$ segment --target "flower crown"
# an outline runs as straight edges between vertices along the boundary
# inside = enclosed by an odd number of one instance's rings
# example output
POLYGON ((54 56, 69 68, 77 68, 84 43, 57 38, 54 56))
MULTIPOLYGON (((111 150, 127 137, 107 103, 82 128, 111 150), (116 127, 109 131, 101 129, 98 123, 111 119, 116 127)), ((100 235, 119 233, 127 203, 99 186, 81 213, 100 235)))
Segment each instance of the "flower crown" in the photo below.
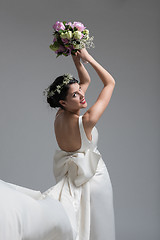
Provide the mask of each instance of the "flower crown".
POLYGON ((64 85, 67 85, 70 81, 71 80, 73 79, 73 76, 69 73, 66 74, 64 74, 63 77, 64 78, 62 84, 57 85, 55 90, 51 90, 50 92, 50 86, 43 91, 43 95, 47 95, 47 98, 52 97, 55 93, 57 91, 59 95, 64 85))

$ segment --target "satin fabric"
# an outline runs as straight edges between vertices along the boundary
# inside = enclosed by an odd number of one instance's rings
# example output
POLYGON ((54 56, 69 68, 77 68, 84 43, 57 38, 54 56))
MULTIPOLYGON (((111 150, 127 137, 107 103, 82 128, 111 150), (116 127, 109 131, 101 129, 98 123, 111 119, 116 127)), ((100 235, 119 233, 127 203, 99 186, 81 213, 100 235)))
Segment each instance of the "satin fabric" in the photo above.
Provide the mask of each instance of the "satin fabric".
POLYGON ((0 240, 67 240, 73 240, 73 235, 71 225, 68 217, 61 203, 53 198, 47 197, 44 199, 42 199, 42 193, 36 191, 5 182, 0 180, 0 240))
POLYGON ((44 195, 53 197, 61 202, 65 209, 72 225, 74 240, 115 240, 115 225, 114 218, 113 195, 112 186, 108 171, 100 153, 97 148, 98 136, 98 132, 96 127, 93 128, 92 133, 92 141, 88 140, 83 125, 82 115, 79 118, 79 127, 81 138, 81 148, 75 152, 66 152, 60 149, 55 151, 53 169, 57 184, 48 190, 44 195))
POLYGON ((56 184, 43 193, 6 182, 0 180, 0 190, 1 194, 0 203, 0 239, 7 240, 66 240, 115 240, 115 233, 114 214, 112 186, 108 171, 100 153, 97 148, 98 136, 98 132, 95 126, 92 131, 92 141, 89 141, 84 130, 82 116, 79 116, 79 128, 81 139, 81 148, 74 152, 66 152, 60 149, 56 150, 54 155, 53 168, 54 175, 56 179, 56 184))

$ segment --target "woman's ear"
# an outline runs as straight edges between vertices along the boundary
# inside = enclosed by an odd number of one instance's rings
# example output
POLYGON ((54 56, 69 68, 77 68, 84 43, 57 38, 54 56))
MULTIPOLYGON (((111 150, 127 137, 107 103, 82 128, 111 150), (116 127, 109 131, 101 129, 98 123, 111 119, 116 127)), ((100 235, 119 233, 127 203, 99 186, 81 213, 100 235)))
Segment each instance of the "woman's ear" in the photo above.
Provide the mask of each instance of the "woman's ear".
POLYGON ((66 105, 65 101, 63 100, 59 100, 59 103, 63 106, 65 107, 66 105))

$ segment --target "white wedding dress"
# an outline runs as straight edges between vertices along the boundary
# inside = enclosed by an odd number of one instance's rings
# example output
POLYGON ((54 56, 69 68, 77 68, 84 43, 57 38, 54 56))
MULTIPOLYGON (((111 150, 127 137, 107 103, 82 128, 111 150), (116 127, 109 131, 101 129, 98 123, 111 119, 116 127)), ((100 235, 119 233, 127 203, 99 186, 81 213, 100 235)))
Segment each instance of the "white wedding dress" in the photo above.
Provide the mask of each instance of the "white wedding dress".
POLYGON ((54 157, 54 173, 56 180, 56 184, 44 193, 1 181, 0 182, 0 240, 56 240, 115 240, 115 230, 114 211, 112 186, 108 171, 100 153, 97 148, 98 136, 98 132, 96 126, 92 130, 92 139, 90 142, 85 133, 82 120, 82 115, 79 118, 79 128, 81 136, 81 148, 74 152, 67 152, 57 148, 54 157))

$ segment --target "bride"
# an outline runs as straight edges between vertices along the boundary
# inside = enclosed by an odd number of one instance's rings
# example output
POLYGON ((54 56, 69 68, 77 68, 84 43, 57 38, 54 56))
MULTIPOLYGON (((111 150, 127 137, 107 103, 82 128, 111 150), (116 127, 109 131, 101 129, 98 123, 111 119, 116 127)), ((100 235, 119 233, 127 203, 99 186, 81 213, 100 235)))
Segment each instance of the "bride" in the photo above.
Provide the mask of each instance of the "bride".
POLYGON ((0 182, 1 197, 0 204, 0 239, 7 240, 13 239, 17 240, 21 239, 26 240, 115 240, 115 229, 112 184, 107 168, 97 147, 98 137, 98 132, 95 126, 105 110, 111 98, 115 85, 115 81, 108 71, 106 70, 84 49, 78 50, 76 54, 72 56, 75 65, 79 76, 79 82, 70 74, 65 74, 56 78, 56 79, 44 92, 47 96, 47 101, 52 108, 59 108, 55 117, 54 126, 55 134, 59 149, 56 150, 54 157, 54 173, 56 180, 56 184, 45 192, 43 193, 1 181, 0 182), (80 110, 87 107, 87 103, 85 97, 86 91, 91 81, 90 76, 81 61, 81 59, 91 65, 104 85, 95 103, 86 111, 84 115, 80 115, 80 110))

